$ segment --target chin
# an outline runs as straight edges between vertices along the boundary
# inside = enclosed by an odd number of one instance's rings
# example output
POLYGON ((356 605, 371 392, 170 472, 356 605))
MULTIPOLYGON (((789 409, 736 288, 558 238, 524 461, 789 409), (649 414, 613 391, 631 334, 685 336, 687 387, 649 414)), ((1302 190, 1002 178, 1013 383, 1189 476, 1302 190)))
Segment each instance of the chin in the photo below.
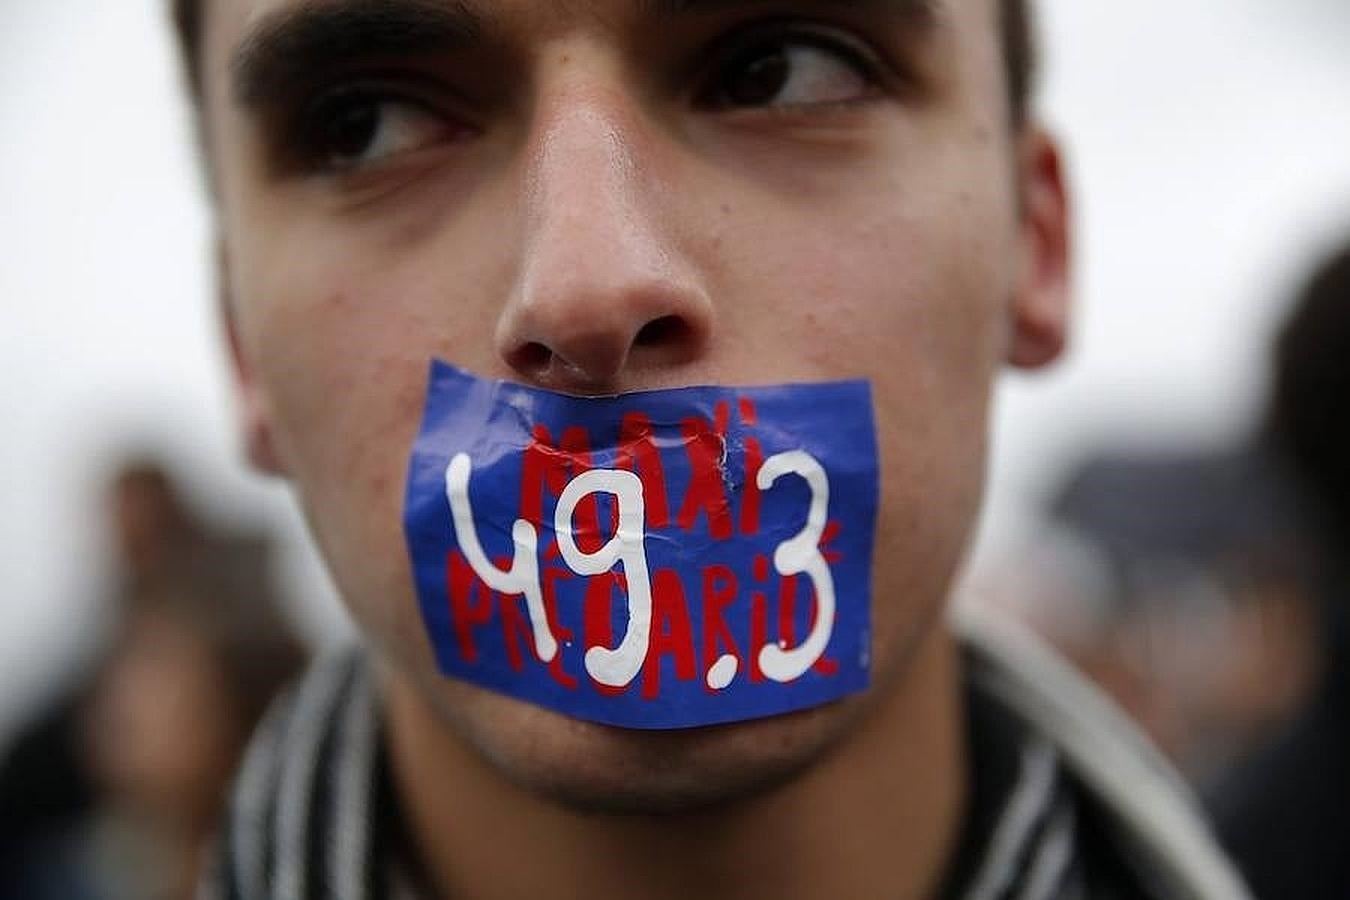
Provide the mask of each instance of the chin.
POLYGON ((690 729, 653 731, 624 729, 574 719, 469 685, 443 681, 435 692, 438 715, 478 759, 514 785, 575 812, 598 814, 665 815, 703 811, 765 794, 796 777, 828 754, 857 714, 855 698, 804 711, 745 722, 690 729))

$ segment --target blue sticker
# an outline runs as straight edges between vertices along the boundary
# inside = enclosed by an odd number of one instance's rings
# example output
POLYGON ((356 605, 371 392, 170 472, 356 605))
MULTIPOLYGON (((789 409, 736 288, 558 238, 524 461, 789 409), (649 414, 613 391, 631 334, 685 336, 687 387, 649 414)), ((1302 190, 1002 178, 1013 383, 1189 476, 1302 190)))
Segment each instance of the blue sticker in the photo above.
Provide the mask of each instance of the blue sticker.
POLYGON ((861 381, 765 387, 695 387, 585 399, 477 377, 436 360, 431 367, 424 420, 413 449, 407 485, 405 527, 423 618, 442 673, 581 719, 639 729, 685 728, 760 718, 817 706, 864 689, 868 684, 871 574, 879 473, 870 386, 861 381))

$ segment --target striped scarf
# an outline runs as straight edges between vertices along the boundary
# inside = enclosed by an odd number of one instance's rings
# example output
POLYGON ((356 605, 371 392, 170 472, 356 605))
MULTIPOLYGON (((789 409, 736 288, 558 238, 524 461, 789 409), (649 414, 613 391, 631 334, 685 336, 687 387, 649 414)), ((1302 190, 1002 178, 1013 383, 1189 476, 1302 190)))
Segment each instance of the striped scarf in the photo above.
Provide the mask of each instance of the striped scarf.
MULTIPOLYGON (((1122 826, 1132 815, 1112 807, 1111 790, 1088 790, 1079 774, 1069 771, 1061 747, 1000 696, 1011 682, 1004 658, 969 640, 966 651, 972 794, 963 836, 940 896, 947 900, 1075 900, 1079 898, 1241 900, 1247 896, 1199 827, 1187 819, 1188 805, 1171 797, 1170 782, 1159 787, 1155 761, 1121 771, 1124 797, 1137 790, 1164 821, 1156 833, 1122 826)), ((400 866, 400 820, 388 773, 371 673, 363 652, 350 650, 321 661, 293 691, 276 702, 257 732, 238 775, 214 864, 204 880, 199 900, 418 900, 400 866)), ((1103 739, 1114 742, 1111 730, 1125 727, 1113 719, 1103 739)))

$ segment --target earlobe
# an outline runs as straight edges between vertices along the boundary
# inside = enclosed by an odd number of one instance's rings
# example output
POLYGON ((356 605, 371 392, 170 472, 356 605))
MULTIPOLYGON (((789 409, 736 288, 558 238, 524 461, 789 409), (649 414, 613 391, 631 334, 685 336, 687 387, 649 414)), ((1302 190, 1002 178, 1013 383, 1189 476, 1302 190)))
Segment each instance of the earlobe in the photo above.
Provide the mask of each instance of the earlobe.
POLYGON ((252 466, 264 473, 281 476, 288 474, 275 449, 270 412, 240 336, 237 312, 231 290, 228 251, 221 240, 217 246, 217 271, 218 311, 226 339, 235 391, 236 413, 247 457, 252 466))
POLYGON ((1020 201, 1021 266, 1010 308, 1010 337, 1007 362, 1013 366, 1026 369, 1041 368, 1058 359, 1066 347, 1070 309, 1070 218, 1067 188, 1060 151, 1053 139, 1040 128, 1029 128, 1020 140, 1018 170, 1020 201))

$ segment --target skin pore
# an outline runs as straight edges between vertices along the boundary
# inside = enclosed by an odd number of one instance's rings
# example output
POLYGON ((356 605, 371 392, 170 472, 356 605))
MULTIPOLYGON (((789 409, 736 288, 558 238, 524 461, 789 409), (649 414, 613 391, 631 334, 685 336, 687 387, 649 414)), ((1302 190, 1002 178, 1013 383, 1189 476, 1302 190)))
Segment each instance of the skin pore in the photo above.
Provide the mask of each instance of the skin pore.
POLYGON ((840 897, 924 897, 939 880, 964 810, 965 774, 958 659, 939 617, 979 504, 990 384, 1001 362, 1035 368, 1058 356, 1065 332, 1067 231, 1063 188, 1055 148, 1038 130, 1011 128, 994 0, 780 0, 648 2, 633 0, 212 0, 206 11, 202 62, 204 118, 221 234, 223 290, 250 452, 257 464, 290 477, 343 596, 377 651, 396 784, 410 833, 433 889, 442 897, 840 897), (752 384, 867 377, 874 386, 882 478, 874 583, 873 689, 853 699, 789 716, 687 732, 637 733, 576 721, 438 675, 417 612, 401 527, 402 489, 432 356, 478 373, 586 395, 705 383, 752 384))

